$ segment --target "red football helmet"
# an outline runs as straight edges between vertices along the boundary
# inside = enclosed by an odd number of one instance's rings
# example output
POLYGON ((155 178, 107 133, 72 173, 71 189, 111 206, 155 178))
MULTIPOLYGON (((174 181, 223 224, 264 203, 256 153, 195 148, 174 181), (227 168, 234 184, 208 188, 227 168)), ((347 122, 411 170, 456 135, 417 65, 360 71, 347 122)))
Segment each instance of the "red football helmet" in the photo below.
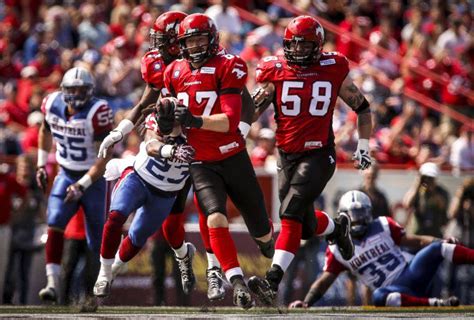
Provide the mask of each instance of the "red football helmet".
POLYGON ((151 48, 159 50, 166 63, 168 63, 177 58, 180 54, 180 50, 177 38, 179 25, 183 19, 188 15, 179 11, 170 11, 160 15, 156 20, 150 31, 150 42, 151 48))
POLYGON ((188 16, 181 22, 179 29, 178 38, 182 53, 184 58, 192 62, 199 63, 216 54, 217 54, 219 46, 219 38, 217 29, 212 19, 205 15, 196 13, 188 16), (194 36, 198 36, 200 35, 207 35, 209 40, 208 42, 207 49, 203 48, 200 52, 190 53, 189 50, 194 48, 186 47, 186 39, 194 36))
POLYGON ((310 16, 298 16, 291 21, 285 29, 283 42, 285 59, 291 64, 302 65, 309 65, 315 63, 319 59, 324 41, 324 30, 320 23, 314 18, 310 16), (296 47, 299 42, 308 42, 313 44, 312 52, 307 53, 301 53, 297 52, 296 47))

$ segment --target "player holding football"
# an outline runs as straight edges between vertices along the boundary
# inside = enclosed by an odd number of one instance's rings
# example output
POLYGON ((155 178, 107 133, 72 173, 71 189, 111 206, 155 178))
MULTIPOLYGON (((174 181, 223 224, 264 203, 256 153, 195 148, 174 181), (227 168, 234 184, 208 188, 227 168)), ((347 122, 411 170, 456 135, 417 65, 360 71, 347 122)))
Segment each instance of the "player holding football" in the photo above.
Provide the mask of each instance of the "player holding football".
POLYGON ((170 94, 181 102, 175 106, 175 119, 187 128, 188 143, 196 149, 196 161, 191 164, 190 170, 195 192, 199 205, 206 214, 210 245, 234 290, 233 296, 234 304, 244 308, 252 307, 252 298, 243 279, 243 273, 239 265, 235 246, 229 232, 226 214, 226 199, 228 194, 242 214, 250 233, 265 256, 269 257, 273 256, 273 243, 271 226, 264 206, 263 195, 260 189, 252 166, 245 148, 245 142, 238 128, 242 105, 241 93, 244 87, 247 76, 247 66, 239 57, 228 54, 218 54, 218 34, 214 23, 210 18, 202 14, 192 14, 185 18, 180 24, 178 37, 184 59, 176 60, 165 69, 164 82, 170 94))
POLYGON ((58 301, 60 268, 64 239, 63 232, 68 222, 82 205, 86 218, 87 240, 89 249, 97 255, 96 273, 99 271, 98 257, 105 216, 106 183, 102 176, 104 172, 107 159, 96 159, 96 154, 99 142, 105 137, 113 126, 112 111, 105 101, 93 97, 94 80, 91 74, 85 68, 72 68, 64 74, 61 84, 61 90, 50 94, 44 98, 41 109, 46 116, 39 133, 39 146, 36 178, 40 187, 45 191, 48 184, 48 176, 45 167, 53 139, 56 143, 56 159, 61 167, 57 177, 55 178, 48 201, 47 215, 48 229, 48 236, 46 244, 46 265, 47 285, 39 293, 40 299, 54 302, 58 301))
POLYGON ((341 196, 338 211, 347 213, 352 219, 351 232, 355 246, 355 253, 352 259, 346 260, 341 257, 336 245, 330 245, 327 249, 324 271, 311 287, 304 300, 293 302, 289 307, 309 307, 319 300, 336 279, 341 272, 348 271, 352 273, 366 285, 373 289, 373 303, 377 306, 459 306, 459 301, 455 296, 447 299, 428 298, 428 292, 430 284, 440 264, 445 260, 457 264, 474 264, 474 251, 457 243, 457 239, 444 240, 422 235, 406 235, 404 229, 389 217, 372 218, 372 205, 368 196, 361 191, 350 191, 341 196), (399 247, 406 247, 412 249, 419 250, 409 263, 399 247))
POLYGON ((260 113, 273 102, 275 107, 276 131, 276 139, 279 152, 279 186, 281 230, 277 240, 271 268, 267 272, 265 278, 253 277, 249 280, 249 287, 265 305, 272 305, 282 278, 300 245, 300 240, 316 235, 326 235, 330 243, 337 243, 342 256, 348 260, 353 256, 353 246, 350 236, 350 219, 344 212, 334 221, 321 212, 315 214, 312 203, 320 195, 333 174, 336 167, 335 159, 334 136, 332 129, 332 119, 337 97, 341 97, 358 115, 358 125, 359 141, 354 157, 356 168, 365 169, 372 165, 369 153, 369 139, 372 127, 369 104, 348 76, 349 68, 346 58, 335 52, 323 52, 324 30, 315 18, 308 16, 300 16, 293 19, 285 30, 283 43, 284 57, 271 56, 263 58, 256 71, 256 80, 260 85, 253 96, 260 113))
POLYGON ((194 157, 194 149, 186 143, 185 139, 181 132, 181 128, 178 124, 169 135, 164 135, 159 131, 156 119, 156 114, 152 114, 147 117, 145 139, 140 146, 140 150, 133 165, 124 170, 114 188, 109 215, 104 230, 101 249, 101 269, 94 288, 94 295, 101 297, 109 296, 113 279, 122 266, 136 255, 145 244, 148 238, 160 228, 175 202, 177 193, 183 188, 189 176, 189 163, 194 157), (129 215, 136 211, 135 215, 127 236, 121 242, 122 228, 129 215))

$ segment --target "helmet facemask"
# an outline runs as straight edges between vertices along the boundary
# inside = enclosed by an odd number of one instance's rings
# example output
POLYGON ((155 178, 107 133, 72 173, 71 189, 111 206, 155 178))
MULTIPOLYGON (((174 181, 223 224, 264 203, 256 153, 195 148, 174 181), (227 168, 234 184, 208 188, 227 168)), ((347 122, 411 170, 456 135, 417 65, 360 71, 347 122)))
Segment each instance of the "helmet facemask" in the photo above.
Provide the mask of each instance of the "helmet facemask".
POLYGON ((369 226, 372 221, 372 217, 371 208, 363 206, 357 206, 357 204, 351 208, 347 212, 351 219, 351 234, 353 238, 359 239, 363 237, 367 233, 369 226))
POLYGON ((183 56, 186 59, 193 63, 202 63, 210 57, 214 55, 218 46, 217 43, 217 39, 209 33, 205 32, 201 32, 199 33, 192 33, 188 35, 184 36, 179 39, 179 42, 183 56), (206 36, 208 41, 206 45, 202 44, 197 45, 190 47, 187 46, 187 39, 194 37, 198 37, 201 36, 206 36), (190 52, 194 49, 202 49, 195 52, 190 52))
POLYGON ((165 63, 168 64, 180 57, 180 50, 178 41, 176 35, 172 29, 172 34, 165 34, 157 32, 151 28, 150 33, 150 49, 157 49, 160 53, 165 63))
POLYGON ((304 40, 304 38, 294 37, 290 40, 285 39, 283 42, 285 58, 289 63, 302 66, 308 66, 318 61, 321 53, 321 48, 316 42, 312 41, 304 40), (299 47, 303 47, 303 50, 298 51, 297 48, 299 47))
POLYGON ((63 98, 66 103, 71 106, 75 109, 78 110, 82 109, 92 96, 93 94, 93 86, 88 85, 82 86, 66 86, 62 85, 61 89, 63 93, 63 98))

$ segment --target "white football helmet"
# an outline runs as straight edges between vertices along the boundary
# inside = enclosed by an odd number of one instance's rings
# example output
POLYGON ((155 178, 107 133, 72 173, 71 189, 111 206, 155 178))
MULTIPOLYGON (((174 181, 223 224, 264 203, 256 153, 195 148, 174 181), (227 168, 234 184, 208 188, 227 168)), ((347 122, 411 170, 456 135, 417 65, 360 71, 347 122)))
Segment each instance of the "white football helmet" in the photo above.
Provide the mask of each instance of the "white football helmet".
POLYGON ((75 109, 81 109, 85 104, 93 95, 94 85, 95 85, 93 77, 90 72, 86 69, 81 67, 74 67, 67 71, 64 75, 61 84, 61 89, 63 93, 63 98, 66 103, 70 105, 75 109))
POLYGON ((371 223, 373 219, 372 214, 372 206, 370 198, 364 193, 360 191, 356 190, 352 190, 345 193, 341 198, 339 202, 338 212, 345 212, 350 216, 351 220, 351 235, 356 238, 362 237, 366 232, 370 223, 371 223))

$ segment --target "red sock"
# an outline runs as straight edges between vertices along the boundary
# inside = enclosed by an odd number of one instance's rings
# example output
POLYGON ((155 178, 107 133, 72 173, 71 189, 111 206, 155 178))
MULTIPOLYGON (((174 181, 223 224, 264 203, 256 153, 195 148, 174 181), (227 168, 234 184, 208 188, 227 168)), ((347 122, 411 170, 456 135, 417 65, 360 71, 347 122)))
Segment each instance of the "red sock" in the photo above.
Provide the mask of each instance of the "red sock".
POLYGON ((46 253, 46 263, 61 264, 63 248, 64 240, 64 235, 63 231, 56 230, 49 227, 47 231, 48 236, 46 245, 45 249, 46 253))
POLYGON ((119 256, 121 261, 126 262, 130 261, 141 249, 141 247, 138 247, 134 245, 133 244, 128 236, 122 241, 119 251, 119 256))
POLYGON ((211 244, 209 234, 209 229, 207 225, 207 217, 204 213, 200 207, 195 194, 194 195, 194 203, 198 211, 199 221, 200 233, 203 243, 206 252, 212 252, 211 244))
POLYGON ((451 261, 455 264, 474 264, 474 250, 460 245, 456 245, 454 250, 453 257, 453 261, 451 261))
POLYGON ((209 235, 211 247, 214 253, 221 265, 223 271, 225 272, 230 269, 240 266, 237 257, 237 253, 235 245, 231 236, 228 228, 221 227, 219 228, 209 228, 209 235))
POLYGON ((302 224, 294 220, 286 219, 285 218, 281 220, 281 230, 279 235, 276 241, 275 248, 277 250, 283 250, 291 253, 295 255, 300 246, 300 242, 302 235, 302 224))
POLYGON ((106 259, 110 259, 114 258, 120 244, 122 232, 122 227, 128 218, 116 211, 111 211, 104 226, 102 242, 101 249, 101 256, 106 259))
POLYGON ((429 306, 429 298, 422 297, 418 297, 412 296, 405 294, 400 294, 401 298, 401 306, 429 306))
POLYGON ((164 238, 165 238, 171 247, 176 249, 181 247, 183 244, 185 236, 184 223, 184 213, 171 213, 165 220, 162 226, 164 238))
POLYGON ((326 231, 331 219, 330 218, 326 213, 322 211, 317 210, 316 209, 315 214, 317 221, 316 237, 317 236, 319 236, 326 235, 325 231, 326 231))

